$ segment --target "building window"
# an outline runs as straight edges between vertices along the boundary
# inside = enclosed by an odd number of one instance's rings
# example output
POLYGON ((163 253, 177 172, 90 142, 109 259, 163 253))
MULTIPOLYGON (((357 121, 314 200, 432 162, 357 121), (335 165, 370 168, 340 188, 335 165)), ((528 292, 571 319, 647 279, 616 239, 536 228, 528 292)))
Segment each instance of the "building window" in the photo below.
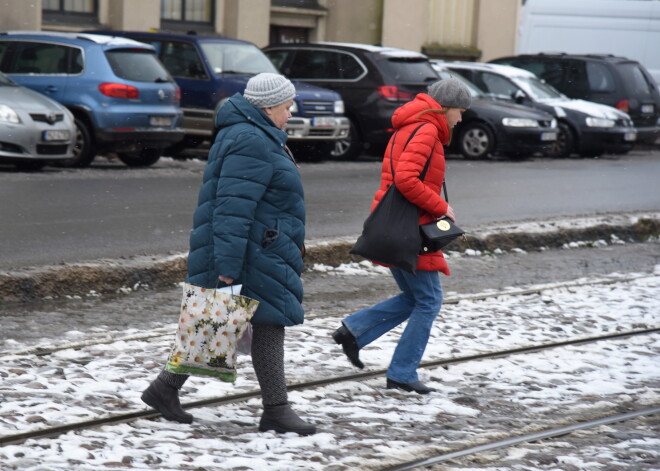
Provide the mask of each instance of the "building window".
POLYGON ((42 5, 43 23, 46 25, 73 27, 79 28, 83 26, 98 25, 98 0, 42 0, 42 5))
POLYGON ((66 14, 97 15, 97 0, 43 0, 42 7, 43 11, 47 14, 54 12, 65 15, 66 14))
POLYGON ((161 0, 161 15, 163 20, 190 23, 205 23, 210 24, 213 19, 213 2, 210 0, 161 0))

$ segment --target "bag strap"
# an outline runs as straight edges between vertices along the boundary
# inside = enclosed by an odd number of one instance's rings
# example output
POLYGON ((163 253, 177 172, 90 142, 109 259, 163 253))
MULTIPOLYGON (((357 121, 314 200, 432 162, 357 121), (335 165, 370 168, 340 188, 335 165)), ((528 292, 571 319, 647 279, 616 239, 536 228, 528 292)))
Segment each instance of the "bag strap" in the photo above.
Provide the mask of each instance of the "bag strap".
MULTIPOLYGON (((394 145, 396 137, 399 130, 394 133, 392 145, 390 149, 390 162, 392 177, 394 182, 393 152, 394 145)), ((413 131, 404 145, 404 146, 401 152, 402 154, 408 144, 420 128, 428 123, 423 123, 416 127, 413 131)), ((420 180, 423 181, 428 170, 432 156, 432 153, 427 160, 423 170, 420 174, 420 180)), ((443 180, 443 189, 445 202, 449 203, 448 202, 448 198, 446 182, 447 181, 443 180)))
MULTIPOLYGON (((394 180, 393 153, 394 144, 395 142, 396 136, 399 131, 397 129, 393 137, 392 145, 390 149, 390 163, 392 176, 394 180)), ((422 123, 414 129, 405 144, 401 152, 403 153, 408 144, 420 128, 428 123, 422 123)), ((428 169, 430 162, 431 158, 429 157, 421 174, 420 175, 420 180, 423 180, 428 169)))

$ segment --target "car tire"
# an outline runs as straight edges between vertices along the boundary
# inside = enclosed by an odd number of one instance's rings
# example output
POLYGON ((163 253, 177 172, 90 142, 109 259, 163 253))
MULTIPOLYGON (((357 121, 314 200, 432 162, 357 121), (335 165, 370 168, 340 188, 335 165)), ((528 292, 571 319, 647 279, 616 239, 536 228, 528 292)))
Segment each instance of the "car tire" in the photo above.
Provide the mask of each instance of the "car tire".
POLYGON ((348 136, 344 139, 336 141, 334 145, 334 149, 330 152, 330 156, 335 159, 342 160, 357 160, 363 150, 363 146, 357 128, 352 119, 349 119, 349 129, 348 136))
POLYGON ((569 125, 560 121, 558 124, 558 131, 557 140, 546 153, 547 156, 554 157, 569 157, 574 152, 575 148, 576 140, 573 132, 569 125))
POLYGON ((63 160, 58 162, 57 165, 62 167, 77 168, 81 168, 88 167, 94 159, 96 153, 91 131, 85 122, 81 119, 76 117, 74 120, 76 128, 76 141, 74 147, 74 158, 63 160))
POLYGON ((474 122, 463 125, 459 137, 458 147, 464 158, 472 160, 485 159, 494 151, 495 143, 494 134, 486 124, 474 122))
POLYGON ((125 164, 130 167, 147 167, 152 165, 156 163, 160 158, 163 151, 162 149, 152 149, 151 148, 142 150, 139 154, 129 154, 119 153, 118 158, 125 164))

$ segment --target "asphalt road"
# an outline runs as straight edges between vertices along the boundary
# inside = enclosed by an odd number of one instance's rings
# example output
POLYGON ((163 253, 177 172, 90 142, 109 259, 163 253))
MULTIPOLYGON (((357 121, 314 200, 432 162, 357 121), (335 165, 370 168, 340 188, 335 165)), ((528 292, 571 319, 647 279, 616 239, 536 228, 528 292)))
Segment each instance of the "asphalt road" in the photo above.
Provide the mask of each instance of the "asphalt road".
MULTIPOLYGON (((163 159, 153 167, 145 169, 130 169, 117 162, 98 159, 91 169, 50 169, 36 173, 19 173, 8 168, 0 170, 0 269, 7 270, 28 266, 155 254, 181 253, 187 250, 188 235, 204 162, 163 159)), ((610 156, 597 159, 532 159, 520 162, 504 160, 466 161, 460 158, 449 158, 448 165, 449 200, 456 212, 458 222, 467 229, 496 222, 532 220, 556 217, 660 209, 660 151, 636 151, 626 156, 610 156)), ((355 235, 359 233, 378 182, 380 162, 373 160, 355 162, 302 163, 301 168, 306 194, 308 239, 313 240, 355 235)))

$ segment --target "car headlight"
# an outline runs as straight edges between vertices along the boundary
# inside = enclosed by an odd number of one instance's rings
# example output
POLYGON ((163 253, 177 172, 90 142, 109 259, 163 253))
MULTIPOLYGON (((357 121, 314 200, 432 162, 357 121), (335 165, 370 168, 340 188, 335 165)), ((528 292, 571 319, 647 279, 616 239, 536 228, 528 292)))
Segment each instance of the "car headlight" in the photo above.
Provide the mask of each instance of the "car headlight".
POLYGON ((339 100, 334 102, 334 114, 344 114, 345 110, 344 103, 342 100, 339 100))
POLYGON ((556 128, 557 126, 557 121, 556 119, 552 119, 550 123, 550 127, 552 128, 556 128))
POLYGON ((615 126, 615 120, 605 118, 587 117, 586 122, 587 126, 592 127, 597 127, 606 128, 615 126))
POLYGON ((0 122, 6 122, 14 124, 18 124, 22 122, 21 121, 16 112, 10 107, 6 105, 0 104, 0 122))
POLYGON ((502 125, 509 127, 538 127, 538 121, 532 119, 524 118, 512 118, 508 117, 502 119, 502 125))
POLYGON ((298 112, 298 106, 296 101, 294 99, 293 103, 289 109, 292 114, 294 114, 298 112))

